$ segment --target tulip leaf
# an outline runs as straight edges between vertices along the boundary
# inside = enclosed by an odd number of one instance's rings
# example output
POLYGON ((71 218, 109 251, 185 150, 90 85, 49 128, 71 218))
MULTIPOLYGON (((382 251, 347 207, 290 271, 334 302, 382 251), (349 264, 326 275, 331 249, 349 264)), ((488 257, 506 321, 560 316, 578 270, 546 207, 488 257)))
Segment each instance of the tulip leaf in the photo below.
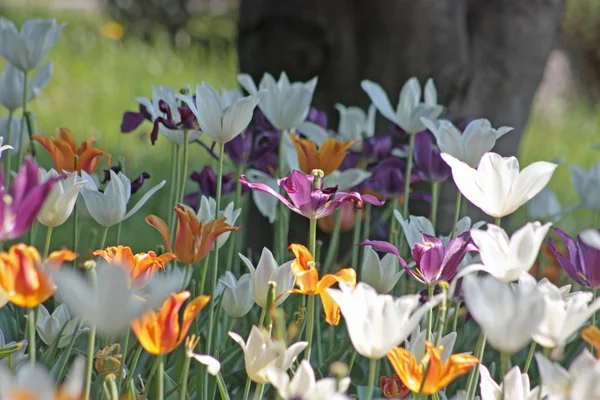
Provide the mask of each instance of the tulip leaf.
POLYGON ((22 343, 15 343, 8 346, 1 348, 0 349, 0 360, 5 358, 9 356, 19 350, 22 345, 22 343))
POLYGON ((41 362, 49 369, 51 369, 54 363, 57 349, 58 349, 58 345, 65 329, 68 324, 68 321, 63 324, 63 325, 60 331, 51 344, 42 354, 40 358, 40 362, 41 362))

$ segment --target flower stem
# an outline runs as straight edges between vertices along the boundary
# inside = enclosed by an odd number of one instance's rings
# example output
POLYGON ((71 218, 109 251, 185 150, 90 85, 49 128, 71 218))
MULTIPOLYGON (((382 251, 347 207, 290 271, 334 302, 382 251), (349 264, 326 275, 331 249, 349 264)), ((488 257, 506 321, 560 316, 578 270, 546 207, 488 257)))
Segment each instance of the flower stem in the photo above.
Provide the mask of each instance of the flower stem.
MULTIPOLYGON (((432 330, 433 326, 433 310, 432 308, 428 310, 427 319, 427 328, 425 340, 430 341, 431 341, 432 330)), ((429 284, 431 285, 428 285, 428 301, 431 301, 434 295, 435 286, 433 284, 429 284)))
POLYGON ((461 206, 462 194, 459 189, 458 191, 457 189, 457 193, 455 205, 455 210, 453 223, 451 232, 450 233, 450 239, 454 238, 457 224, 460 217, 461 211, 461 206))
POLYGON ((186 284, 191 277, 192 270, 192 266, 191 264, 187 264, 185 265, 184 282, 183 280, 181 291, 184 291, 186 288, 186 284))
POLYGON ((148 397, 149 391, 155 375, 157 370, 159 357, 155 357, 155 359, 152 365, 150 373, 147 380, 146 381, 142 398, 145 399, 149 398, 148 397))
POLYGON ((157 394, 156 399, 159 400, 163 400, 164 396, 164 357, 161 355, 158 356, 158 375, 157 394))
POLYGON ((143 347, 139 344, 138 347, 135 353, 133 358, 133 362, 132 362, 129 370, 125 379, 126 384, 130 381, 134 373, 137 366, 143 347))
POLYGON ((264 384, 257 384, 254 394, 254 400, 261 400, 264 390, 264 384))
POLYGON ((371 221, 371 204, 367 202, 364 209, 365 217, 363 233, 363 240, 368 240, 370 235, 371 221))
MULTIPOLYGON (((27 103, 28 81, 28 77, 27 72, 24 72, 23 89, 23 104, 22 117, 20 131, 19 135, 20 151, 17 153, 19 154, 18 165, 22 164, 24 157, 24 153, 23 144, 25 143, 24 136, 26 124, 27 103)), ((10 175, 9 171, 5 172, 10 175)))
MULTIPOLYGON (((181 163, 182 167, 181 168, 182 173, 180 177, 180 185, 179 189, 180 191, 178 197, 178 202, 183 203, 184 196, 185 192, 185 184, 187 180, 187 172, 189 156, 188 130, 183 131, 183 141, 184 139, 183 148, 183 159, 181 163)), ((216 213, 218 216, 219 209, 217 206, 216 213)), ((223 147, 223 144, 220 144, 221 148, 223 147)), ((220 162, 222 166, 222 161, 220 161, 220 162)))
POLYGON ((368 388, 366 398, 366 400, 372 400, 374 391, 374 387, 376 375, 378 360, 371 359, 370 362, 368 378, 368 388))
POLYGON ((500 358, 501 370, 502 377, 504 377, 508 371, 510 363, 510 353, 501 352, 500 354, 500 358))
POLYGON ((445 281, 440 284, 443 296, 438 315, 438 324, 437 335, 435 341, 436 348, 440 342, 445 329, 447 313, 447 291, 448 285, 445 281))
POLYGON ((28 309, 28 323, 29 345, 28 343, 29 351, 29 360, 31 364, 35 364, 36 360, 36 321, 37 307, 32 307, 28 309))
POLYGON ((411 134, 409 137, 409 149, 405 179, 404 196, 403 216, 406 220, 409 216, 409 204, 410 188, 412 169, 413 165, 414 149, 415 134, 411 134))
POLYGON ((328 273, 334 264, 338 254, 341 225, 342 221, 341 210, 337 210, 335 217, 335 222, 334 227, 329 245, 324 264, 322 270, 324 274, 328 273))
POLYGON ((529 350, 526 361, 524 366, 523 373, 526 374, 531 364, 535 351, 537 344, 535 341, 532 341, 529 350))
POLYGON ((314 331, 315 309, 315 297, 317 296, 312 295, 308 295, 307 310, 306 335, 306 341, 309 343, 305 351, 305 359, 310 361, 311 352, 313 336, 314 331))
POLYGON ((391 214, 389 233, 389 238, 388 240, 392 245, 397 246, 397 244, 395 238, 396 238, 397 220, 394 214, 394 210, 396 210, 398 206, 398 199, 394 198, 392 201, 390 206, 392 211, 391 214))
POLYGON ((456 332, 457 331, 457 327, 460 309, 460 305, 461 305, 460 301, 457 301, 455 304, 455 310, 453 318, 452 331, 452 332, 456 332))
POLYGON ((436 181, 432 183, 432 195, 431 216, 431 220, 434 230, 436 229, 437 218, 439 201, 440 194, 441 182, 437 181, 436 181))
POLYGON ((202 268, 202 276, 199 284, 199 288, 198 295, 202 295, 204 294, 205 284, 208 268, 209 267, 210 251, 206 256, 203 261, 202 268))
MULTIPOLYGON (((93 361, 95 346, 96 326, 92 325, 90 328, 88 339, 87 363, 86 370, 86 378, 85 383, 84 398, 87 399, 90 397, 92 380, 93 365, 93 361)), ((96 289, 96 273, 95 266, 91 266, 88 271, 90 281, 92 286, 95 291, 96 289)), ((101 248, 105 248, 103 246, 108 231, 107 227, 104 232, 103 238, 103 242, 101 248)))
POLYGON ((249 395, 251 386, 251 382, 252 382, 249 377, 247 377, 244 391, 243 400, 248 400, 249 395))
POLYGON ((128 329, 125 337, 124 342, 122 357, 118 372, 117 379, 117 386, 119 391, 120 391, 122 383, 123 377, 123 369, 126 364, 127 349, 129 344, 130 334, 131 329, 128 329))
POLYGON ((119 222, 117 226, 117 230, 115 246, 116 245, 118 246, 120 243, 122 228, 122 222, 119 222))
POLYGON ((230 400, 229 394, 221 372, 219 372, 216 378, 217 378, 217 382, 221 397, 222 400, 230 400))
POLYGON ((173 209, 175 206, 177 201, 176 200, 177 187, 178 177, 177 172, 179 164, 179 145, 173 143, 172 153, 171 158, 171 175, 169 183, 169 200, 168 204, 169 208, 167 213, 168 217, 168 225, 171 231, 173 230, 173 226, 174 216, 173 209))
MULTIPOLYGON (((78 248, 79 237, 78 236, 78 210, 77 201, 76 201, 74 206, 73 217, 73 252, 77 254, 78 248)), ((75 266, 76 264, 76 259, 75 261, 75 266)))
MULTIPOLYGON (((287 236, 285 226, 285 205, 279 201, 278 208, 278 217, 275 222, 274 230, 275 244, 275 258, 279 260, 283 259, 285 252, 285 248, 287 236)), ((284 148, 283 139, 286 131, 280 131, 278 149, 278 167, 277 171, 280 179, 286 175, 284 170, 285 166, 284 148)), ((278 189, 281 194, 283 189, 278 189)))
POLYGON ((352 251, 351 266, 356 270, 358 275, 359 259, 359 251, 360 247, 356 245, 360 242, 361 235, 362 221, 362 210, 356 210, 356 215, 353 233, 353 242, 352 251))
POLYGON ((101 249, 101 250, 105 248, 106 241, 109 228, 107 227, 105 227, 102 235, 100 244, 99 249, 101 249))
POLYGON ((53 227, 47 227, 46 237, 45 242, 43 257, 45 259, 48 257, 51 240, 52 235, 53 227))
MULTIPOLYGON (((4 172, 6 181, 6 185, 7 189, 10 186, 11 174, 10 175, 12 157, 11 150, 7 150, 4 156, 4 172)), ((12 124, 14 117, 14 113, 11 109, 9 112, 8 118, 7 137, 6 145, 10 145, 12 140, 12 124)))
MULTIPOLYGON (((240 233, 235 234, 231 234, 229 238, 229 245, 226 265, 228 270, 232 270, 232 267, 234 263, 234 255, 236 247, 237 238, 240 233)), ((242 175, 243 171, 242 167, 240 166, 237 171, 236 189, 235 193, 234 204, 234 210, 239 209, 240 205, 242 190, 242 184, 239 180, 239 177, 242 175)))
MULTIPOLYGON (((479 380, 479 363, 474 367, 469 374, 467 382, 467 400, 473 400, 474 397, 477 390, 477 383, 479 380)), ((481 363, 486 344, 487 336, 482 330, 479 335, 474 355, 481 363)))

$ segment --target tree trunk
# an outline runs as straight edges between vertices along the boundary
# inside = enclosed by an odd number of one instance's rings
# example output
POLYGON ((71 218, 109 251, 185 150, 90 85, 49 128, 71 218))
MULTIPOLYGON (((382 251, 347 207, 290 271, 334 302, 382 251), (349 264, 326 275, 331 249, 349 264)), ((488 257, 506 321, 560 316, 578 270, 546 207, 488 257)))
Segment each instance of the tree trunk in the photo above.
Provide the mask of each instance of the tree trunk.
MULTIPOLYGON (((440 103, 446 105, 451 115, 488 118, 494 126, 511 126, 516 129, 499 140, 494 150, 503 156, 516 155, 521 135, 527 120, 534 94, 542 76, 548 55, 554 45, 564 6, 563 0, 313 0, 240 0, 238 47, 240 69, 259 80, 265 71, 276 75, 286 70, 291 80, 306 80, 319 76, 313 106, 327 111, 335 128, 337 115, 332 107, 336 103, 368 107, 370 101, 359 85, 362 79, 370 79, 382 85, 394 103, 404 82, 415 75, 422 83, 432 76, 438 89, 440 103)), ((441 232, 449 232, 454 208, 455 190, 450 182, 443 186, 440 206, 439 227, 441 232)), ((470 210, 473 218, 482 218, 483 214, 470 210)), ((378 117, 379 130, 388 123, 378 117)))

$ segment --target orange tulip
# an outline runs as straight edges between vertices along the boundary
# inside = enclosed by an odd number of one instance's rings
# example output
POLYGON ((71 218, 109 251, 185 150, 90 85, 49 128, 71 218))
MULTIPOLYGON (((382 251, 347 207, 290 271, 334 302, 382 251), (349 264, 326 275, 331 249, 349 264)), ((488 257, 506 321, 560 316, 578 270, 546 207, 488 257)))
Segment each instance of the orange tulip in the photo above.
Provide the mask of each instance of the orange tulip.
POLYGON ((399 347, 394 349, 387 354, 388 359, 397 374, 406 387, 408 387, 412 392, 428 395, 434 394, 449 384, 457 378, 463 375, 469 371, 479 362, 477 358, 471 355, 464 353, 451 355, 445 363, 442 363, 441 356, 443 350, 442 346, 436 348, 431 342, 425 341, 426 352, 419 364, 412 353, 406 349, 399 347), (425 371, 427 369, 427 376, 423 380, 425 371))
POLYGON ((174 248, 171 247, 170 236, 170 230, 165 222, 160 218, 154 215, 150 215, 145 218, 147 223, 157 229, 162 236, 168 252, 173 252, 181 263, 189 265, 195 264, 205 257, 209 252, 218 236, 225 232, 236 231, 240 227, 234 227, 226 223, 226 218, 220 218, 205 224, 199 220, 193 210, 180 204, 174 208, 178 218, 176 236, 174 248))
POLYGON ((76 254, 68 250, 52 252, 43 264, 37 248, 20 243, 13 246, 6 252, 0 253, 0 288, 12 303, 21 307, 35 307, 42 303, 52 296, 56 288, 51 278, 45 269, 49 266, 58 268, 65 261, 72 261, 76 259, 76 254))
POLYGON ((31 137, 44 146, 52 158, 59 173, 66 171, 70 172, 73 171, 81 172, 83 170, 91 174, 95 171, 99 162, 99 158, 104 155, 107 159, 107 164, 110 168, 111 155, 104 150, 105 149, 92 147, 96 139, 93 137, 84 142, 77 148, 72 134, 70 130, 65 128, 59 128, 55 138, 37 135, 31 137))
POLYGON ((130 247, 119 245, 106 248, 105 250, 97 250, 91 256, 100 256, 110 263, 118 266, 122 266, 128 273, 130 284, 139 287, 143 287, 149 278, 153 276, 159 268, 165 271, 165 264, 169 262, 175 258, 175 254, 171 253, 165 253, 159 256, 153 251, 139 253, 134 255, 130 247))
POLYGON ((600 358, 600 329, 596 326, 592 325, 585 328, 581 330, 581 337, 584 341, 592 346, 595 350, 597 358, 600 358))
POLYGON ((139 342, 147 352, 153 355, 162 355, 170 353, 178 347, 183 341, 192 323, 196 316, 206 305, 209 301, 211 297, 202 295, 196 298, 189 303, 185 309, 182 321, 182 326, 180 327, 179 311, 184 302, 190 297, 190 291, 185 291, 177 294, 173 293, 164 303, 158 314, 152 310, 148 311, 137 320, 132 321, 131 327, 139 342))
POLYGON ((326 321, 331 325, 338 325, 340 318, 340 311, 337 304, 325 290, 338 282, 343 282, 352 288, 356 287, 356 272, 351 268, 343 269, 333 274, 325 274, 320 281, 318 272, 314 265, 314 261, 312 255, 305 246, 297 244, 292 244, 289 248, 294 254, 296 258, 291 267, 296 280, 297 289, 291 289, 290 292, 311 295, 320 295, 326 317, 326 321))
POLYGON ((340 166, 350 149, 357 141, 347 141, 339 142, 333 138, 328 139, 322 144, 318 150, 314 142, 307 139, 301 139, 297 134, 291 134, 290 137, 297 151, 298 155, 299 166, 302 171, 307 174, 311 174, 314 169, 318 169, 323 170, 325 177, 333 172, 340 166))

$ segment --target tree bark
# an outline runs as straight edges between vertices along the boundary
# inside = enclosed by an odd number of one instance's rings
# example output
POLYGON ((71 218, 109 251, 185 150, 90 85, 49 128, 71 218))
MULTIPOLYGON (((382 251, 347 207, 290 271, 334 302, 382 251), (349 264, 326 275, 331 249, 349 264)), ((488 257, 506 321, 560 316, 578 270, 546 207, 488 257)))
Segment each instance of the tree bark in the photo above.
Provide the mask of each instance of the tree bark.
MULTIPOLYGON (((251 74, 258 81, 266 71, 276 75, 285 70, 292 80, 306 80, 319 76, 313 104, 317 108, 327 110, 334 127, 338 118, 333 108, 335 102, 368 108, 369 100, 359 85, 363 79, 370 79, 383 85, 393 104, 407 78, 415 76, 423 83, 432 76, 438 89, 440 103, 446 105, 451 115, 488 118, 494 126, 511 126, 516 129, 499 140, 494 150, 505 156, 516 155, 521 135, 526 123, 535 91, 541 79, 548 55, 553 48, 563 12, 564 0, 314 0, 241 0, 239 18, 238 52, 241 71, 251 74)), ((438 226, 442 232, 449 232, 454 208, 455 190, 450 182, 443 186, 438 226)), ((481 218, 484 214, 470 209, 473 218, 481 218)), ((378 132, 386 123, 379 115, 378 132)))

